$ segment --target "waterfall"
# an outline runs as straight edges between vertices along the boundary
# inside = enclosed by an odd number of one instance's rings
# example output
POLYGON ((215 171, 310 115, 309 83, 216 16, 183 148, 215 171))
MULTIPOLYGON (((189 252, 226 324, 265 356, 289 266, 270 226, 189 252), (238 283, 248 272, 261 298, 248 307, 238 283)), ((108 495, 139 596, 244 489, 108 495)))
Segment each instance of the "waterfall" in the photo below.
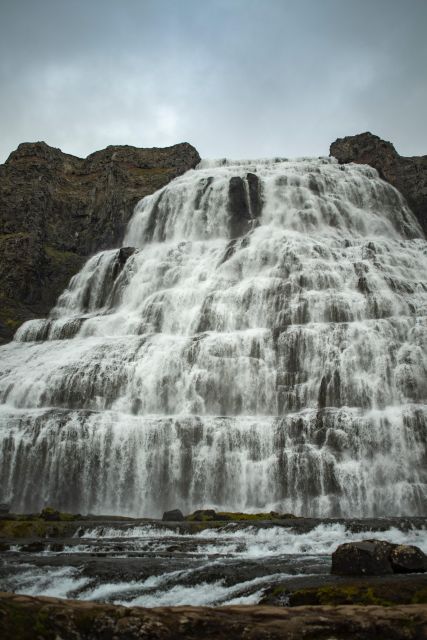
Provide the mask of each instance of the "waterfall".
POLYGON ((0 501, 10 501, 14 510, 35 511, 47 504, 69 511, 155 516, 174 506, 187 511, 206 506, 224 510, 270 510, 315 516, 423 515, 427 509, 427 245, 420 227, 400 194, 367 165, 342 165, 328 159, 206 161, 138 203, 121 248, 104 251, 90 258, 59 298, 48 319, 28 321, 16 333, 14 341, 0 349, 0 501))

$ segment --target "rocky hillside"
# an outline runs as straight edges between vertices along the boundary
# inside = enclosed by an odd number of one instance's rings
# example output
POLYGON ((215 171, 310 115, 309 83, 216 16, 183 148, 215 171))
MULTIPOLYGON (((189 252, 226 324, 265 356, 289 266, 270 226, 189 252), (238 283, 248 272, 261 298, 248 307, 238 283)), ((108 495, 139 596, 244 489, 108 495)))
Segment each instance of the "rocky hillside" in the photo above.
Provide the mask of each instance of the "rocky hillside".
POLYGON ((399 155, 392 144, 368 132, 360 134, 337 139, 330 147, 330 155, 338 159, 342 163, 352 162, 370 165, 379 171, 380 176, 399 190, 405 197, 409 205, 417 217, 425 233, 427 234, 427 156, 413 157, 404 157, 399 155))
POLYGON ((146 149, 129 146, 110 146, 83 159, 67 154, 42 142, 21 144, 0 167, 0 343, 10 340, 18 326, 25 320, 46 315, 72 275, 76 273, 88 256, 99 250, 116 246, 120 242, 126 225, 138 200, 162 187, 175 177, 194 167, 200 160, 198 151, 186 142, 171 147, 146 149))
MULTIPOLYGON (((171 180, 197 164, 200 159, 197 150, 186 142, 171 147, 146 149, 127 146, 110 146, 83 159, 67 154, 42 142, 21 144, 0 167, 0 343, 10 340, 21 323, 28 319, 46 315, 72 275, 76 273, 88 256, 100 250, 118 245, 137 201, 165 185, 171 180)), ((342 163, 353 162, 369 164, 377 169, 382 177, 402 192, 427 234, 427 157, 401 157, 391 144, 368 132, 335 140, 329 152, 342 163)))

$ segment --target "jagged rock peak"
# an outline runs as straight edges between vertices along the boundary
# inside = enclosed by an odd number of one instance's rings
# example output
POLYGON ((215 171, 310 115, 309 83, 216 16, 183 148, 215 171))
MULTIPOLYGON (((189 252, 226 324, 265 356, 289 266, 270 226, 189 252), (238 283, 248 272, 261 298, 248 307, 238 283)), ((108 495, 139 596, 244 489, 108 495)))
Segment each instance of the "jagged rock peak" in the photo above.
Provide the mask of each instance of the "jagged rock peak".
POLYGON ((421 156, 406 157, 399 155, 392 143, 384 140, 370 132, 365 132, 360 134, 337 139, 330 145, 330 155, 336 158, 341 163, 350 163, 367 164, 375 168, 383 179, 387 181, 399 190, 405 197, 416 216, 425 233, 427 233, 427 155, 421 156))
POLYGON ((330 145, 330 155, 335 157, 342 163, 354 162, 361 163, 366 157, 366 164, 370 164, 376 158, 383 158, 389 160, 396 160, 399 156, 391 142, 382 140, 380 137, 375 135, 370 132, 366 132, 352 136, 347 136, 343 138, 339 138, 330 145))

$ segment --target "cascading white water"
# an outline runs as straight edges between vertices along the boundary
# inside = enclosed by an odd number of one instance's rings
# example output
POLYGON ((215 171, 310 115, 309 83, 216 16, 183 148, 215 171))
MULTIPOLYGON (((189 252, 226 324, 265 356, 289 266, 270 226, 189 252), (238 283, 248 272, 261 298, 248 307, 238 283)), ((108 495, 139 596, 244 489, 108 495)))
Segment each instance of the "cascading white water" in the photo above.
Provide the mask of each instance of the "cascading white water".
POLYGON ((366 165, 339 165, 331 159, 275 160, 268 161, 204 162, 138 204, 121 249, 102 252, 89 260, 59 299, 48 319, 27 322, 0 352, 0 501, 10 501, 16 510, 35 510, 47 504, 74 511, 157 516, 166 508, 179 507, 185 512, 205 505, 227 510, 274 510, 321 516, 424 515, 427 504, 427 244, 415 219, 398 192, 366 165))

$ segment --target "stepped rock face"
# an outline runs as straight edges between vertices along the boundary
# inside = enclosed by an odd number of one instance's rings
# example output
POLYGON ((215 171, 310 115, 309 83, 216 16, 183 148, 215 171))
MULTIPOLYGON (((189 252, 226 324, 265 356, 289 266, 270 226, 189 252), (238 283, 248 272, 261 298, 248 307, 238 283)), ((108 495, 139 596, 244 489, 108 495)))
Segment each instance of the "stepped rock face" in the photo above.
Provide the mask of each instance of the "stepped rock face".
POLYGON ((427 260, 425 235, 400 193, 368 165, 342 164, 330 159, 273 160, 205 161, 137 204, 120 248, 104 250, 89 259, 63 292, 47 319, 29 320, 16 333, 13 342, 0 348, 0 499, 17 512, 37 512, 47 505, 68 512, 158 517, 177 506, 186 514, 207 506, 219 512, 280 512, 315 517, 423 516, 427 509, 426 427, 427 423, 427 260))
POLYGON ((169 147, 145 149, 128 146, 110 146, 83 159, 67 154, 42 142, 20 144, 0 168, 0 343, 10 340, 17 327, 24 321, 47 313, 73 274, 78 271, 88 256, 100 250, 118 246, 135 205, 140 199, 164 186, 174 178, 195 166, 200 160, 198 153, 188 142, 169 147))
POLYGON ((330 155, 338 159, 339 163, 346 163, 353 162, 361 164, 367 164, 377 169, 381 177, 390 183, 402 193, 418 219, 425 233, 427 233, 427 155, 418 157, 403 157, 399 155, 392 144, 368 132, 338 139, 330 145, 330 155))

